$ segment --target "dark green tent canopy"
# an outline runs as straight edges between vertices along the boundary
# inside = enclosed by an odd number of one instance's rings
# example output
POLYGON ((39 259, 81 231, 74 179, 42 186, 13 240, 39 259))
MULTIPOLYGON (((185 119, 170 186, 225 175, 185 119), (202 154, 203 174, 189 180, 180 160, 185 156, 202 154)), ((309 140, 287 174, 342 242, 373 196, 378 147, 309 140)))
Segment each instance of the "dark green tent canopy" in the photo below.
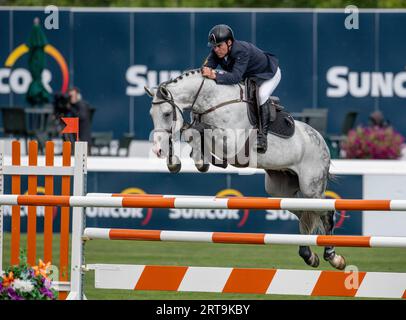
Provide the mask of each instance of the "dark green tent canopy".
POLYGON ((32 77, 32 81, 29 87, 28 91, 26 95, 26 99, 29 104, 33 106, 38 105, 42 105, 50 101, 50 95, 43 85, 41 76, 43 71, 45 67, 45 55, 44 48, 48 43, 45 35, 41 28, 38 18, 35 18, 28 45, 29 49, 28 66, 30 72, 32 77))

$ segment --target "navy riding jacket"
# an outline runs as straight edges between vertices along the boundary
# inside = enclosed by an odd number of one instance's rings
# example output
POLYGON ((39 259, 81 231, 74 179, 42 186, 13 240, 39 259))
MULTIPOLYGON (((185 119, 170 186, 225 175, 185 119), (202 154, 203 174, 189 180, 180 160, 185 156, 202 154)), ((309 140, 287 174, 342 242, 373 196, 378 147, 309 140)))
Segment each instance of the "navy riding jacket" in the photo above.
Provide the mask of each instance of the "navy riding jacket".
POLYGON ((263 81, 271 79, 276 73, 278 66, 278 60, 275 55, 263 51, 252 44, 244 41, 234 40, 230 51, 227 57, 227 59, 218 57, 212 48, 211 52, 203 65, 215 69, 219 64, 224 71, 219 71, 217 72, 215 81, 219 84, 236 84, 248 78, 256 78, 257 82, 262 83, 263 81))

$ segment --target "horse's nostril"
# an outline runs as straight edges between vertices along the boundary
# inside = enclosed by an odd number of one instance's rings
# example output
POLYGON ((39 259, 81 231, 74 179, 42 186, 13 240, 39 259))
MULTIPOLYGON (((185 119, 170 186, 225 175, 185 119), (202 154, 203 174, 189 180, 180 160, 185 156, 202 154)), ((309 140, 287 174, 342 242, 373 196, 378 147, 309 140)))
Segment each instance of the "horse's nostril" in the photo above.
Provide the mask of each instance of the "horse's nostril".
POLYGON ((158 149, 157 154, 159 158, 162 154, 162 149, 158 149))

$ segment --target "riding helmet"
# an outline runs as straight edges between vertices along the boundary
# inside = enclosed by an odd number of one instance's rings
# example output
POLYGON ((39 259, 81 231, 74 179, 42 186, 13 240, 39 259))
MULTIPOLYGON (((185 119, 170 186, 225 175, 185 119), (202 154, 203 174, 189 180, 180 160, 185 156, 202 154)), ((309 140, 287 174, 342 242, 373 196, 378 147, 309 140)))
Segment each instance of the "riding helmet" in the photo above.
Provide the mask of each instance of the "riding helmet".
POLYGON ((227 25, 223 24, 219 24, 219 25, 214 26, 210 31, 208 35, 208 46, 215 46, 221 43, 222 42, 229 40, 229 39, 234 41, 234 34, 232 29, 227 25))

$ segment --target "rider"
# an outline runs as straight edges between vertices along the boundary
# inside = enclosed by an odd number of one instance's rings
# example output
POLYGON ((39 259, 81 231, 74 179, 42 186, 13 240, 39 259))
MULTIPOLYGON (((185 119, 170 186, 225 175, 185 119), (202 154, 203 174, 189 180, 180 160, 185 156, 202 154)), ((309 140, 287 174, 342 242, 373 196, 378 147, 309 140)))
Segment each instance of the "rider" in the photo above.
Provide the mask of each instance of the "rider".
POLYGON ((254 78, 259 86, 258 93, 259 117, 258 136, 257 151, 260 153, 265 153, 267 148, 267 137, 269 113, 270 96, 277 86, 281 78, 281 73, 278 64, 278 59, 271 53, 265 52, 248 42, 236 40, 232 30, 228 25, 221 24, 213 27, 210 31, 208 37, 208 46, 212 48, 210 53, 203 65, 202 71, 202 75, 208 78, 215 80, 217 84, 223 84, 228 85, 237 84, 247 78, 254 78), (216 71, 215 69, 219 64, 224 71, 216 71))

